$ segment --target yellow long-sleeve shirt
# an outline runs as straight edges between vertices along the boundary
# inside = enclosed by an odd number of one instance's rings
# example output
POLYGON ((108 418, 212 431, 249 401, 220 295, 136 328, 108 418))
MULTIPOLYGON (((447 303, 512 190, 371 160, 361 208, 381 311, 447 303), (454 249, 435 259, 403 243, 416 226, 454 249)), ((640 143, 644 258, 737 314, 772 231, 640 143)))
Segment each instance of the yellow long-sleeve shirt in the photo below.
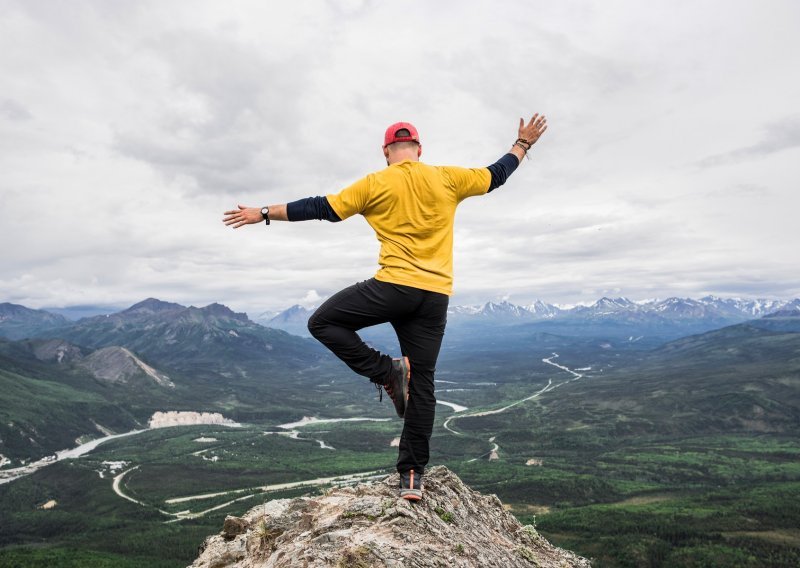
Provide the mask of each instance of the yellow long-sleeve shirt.
POLYGON ((433 166, 413 161, 402 161, 365 177, 336 194, 326 196, 331 207, 342 220, 356 214, 362 214, 373 229, 380 244, 379 266, 375 279, 451 295, 453 283, 453 229, 455 213, 458 204, 468 197, 486 194, 490 186, 491 175, 488 169, 433 166))

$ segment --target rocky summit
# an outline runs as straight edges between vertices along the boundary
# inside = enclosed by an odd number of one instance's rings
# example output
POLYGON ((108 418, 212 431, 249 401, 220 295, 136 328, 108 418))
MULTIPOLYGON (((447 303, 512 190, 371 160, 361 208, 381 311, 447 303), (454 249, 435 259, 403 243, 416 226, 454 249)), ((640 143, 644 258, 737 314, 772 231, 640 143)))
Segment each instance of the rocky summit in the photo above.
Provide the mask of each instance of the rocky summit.
POLYGON ((381 480, 350 487, 337 487, 320 496, 273 500, 252 509, 242 517, 227 517, 221 533, 207 538, 191 568, 220 568, 224 567, 259 568, 298 567, 387 568, 480 567, 590 567, 589 560, 553 546, 531 526, 523 526, 503 508, 501 501, 494 495, 483 495, 471 489, 446 467, 438 466, 428 470, 424 479, 425 498, 420 502, 412 503, 398 497, 398 474, 393 474, 381 480))

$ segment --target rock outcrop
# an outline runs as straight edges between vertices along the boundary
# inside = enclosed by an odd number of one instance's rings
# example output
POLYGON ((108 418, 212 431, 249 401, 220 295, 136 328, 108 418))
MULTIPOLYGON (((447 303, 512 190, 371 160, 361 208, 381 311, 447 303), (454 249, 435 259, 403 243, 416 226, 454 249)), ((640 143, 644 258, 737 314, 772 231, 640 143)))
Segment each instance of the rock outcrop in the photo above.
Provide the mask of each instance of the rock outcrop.
POLYGON ((198 425, 214 425, 239 426, 239 424, 225 417, 219 413, 204 412, 184 411, 157 411, 151 417, 148 422, 148 427, 152 429, 177 426, 198 425))
POLYGON ((428 470, 425 477, 425 499, 414 504, 397 496, 398 474, 393 474, 383 480, 351 487, 335 488, 320 496, 273 500, 252 509, 242 517, 227 517, 221 533, 207 538, 191 568, 268 568, 291 567, 392 568, 475 567, 494 566, 510 568, 590 567, 589 561, 570 552, 554 547, 530 526, 523 526, 505 509, 495 495, 486 496, 472 490, 447 468, 439 466, 428 470))

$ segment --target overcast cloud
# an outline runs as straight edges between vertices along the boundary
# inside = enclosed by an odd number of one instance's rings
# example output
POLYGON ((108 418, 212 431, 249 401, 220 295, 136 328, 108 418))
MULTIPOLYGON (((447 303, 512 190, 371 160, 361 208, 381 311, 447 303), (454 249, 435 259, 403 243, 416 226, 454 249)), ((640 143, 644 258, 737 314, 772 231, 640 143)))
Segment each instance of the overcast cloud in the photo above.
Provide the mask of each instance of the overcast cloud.
POLYGON ((275 223, 232 230, 221 225, 222 212, 238 204, 263 205, 334 192, 384 165, 380 147, 385 126, 400 119, 416 123, 422 137, 424 162, 484 167, 504 153, 515 139, 519 116, 546 113, 550 128, 505 187, 460 206, 456 230, 456 304, 507 298, 514 302, 590 302, 605 294, 636 298, 708 295, 788 298, 800 295, 800 264, 797 260, 800 162, 800 76, 796 71, 800 6, 796 1, 527 2, 427 1, 234 2, 164 1, 141 2, 0 0, 0 299, 35 307, 86 304, 128 305, 149 296, 198 306, 217 301, 252 314, 300 303, 311 306, 338 289, 375 273, 378 244, 360 216, 341 223, 275 223))

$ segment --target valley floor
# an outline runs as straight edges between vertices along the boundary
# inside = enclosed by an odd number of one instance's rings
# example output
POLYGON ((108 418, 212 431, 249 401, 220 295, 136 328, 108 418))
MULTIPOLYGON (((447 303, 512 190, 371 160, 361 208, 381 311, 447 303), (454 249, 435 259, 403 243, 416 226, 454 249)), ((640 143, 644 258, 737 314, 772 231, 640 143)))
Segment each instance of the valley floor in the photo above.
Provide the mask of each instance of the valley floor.
MULTIPOLYGON (((471 362, 442 375, 450 404, 440 407, 431 445, 435 463, 444 463, 478 491, 498 494, 523 523, 532 524, 553 543, 594 559, 596 566, 753 566, 795 567, 800 564, 800 444, 793 432, 706 432, 668 431, 663 425, 689 426, 698 416, 681 416, 678 404, 661 395, 664 417, 643 406, 625 406, 631 382, 618 388, 602 374, 620 363, 618 357, 559 351, 538 352, 519 361, 504 361, 507 375, 479 373, 471 362), (599 397, 598 385, 611 390, 599 397)), ((391 472, 402 423, 397 419, 363 416, 352 410, 347 419, 293 420, 277 426, 253 425, 238 428, 204 425, 156 429, 110 440, 78 459, 61 460, 0 488, 0 565, 47 566, 186 566, 205 536, 218 532, 225 514, 240 514, 261 500, 311 493, 327 486, 391 472)))

